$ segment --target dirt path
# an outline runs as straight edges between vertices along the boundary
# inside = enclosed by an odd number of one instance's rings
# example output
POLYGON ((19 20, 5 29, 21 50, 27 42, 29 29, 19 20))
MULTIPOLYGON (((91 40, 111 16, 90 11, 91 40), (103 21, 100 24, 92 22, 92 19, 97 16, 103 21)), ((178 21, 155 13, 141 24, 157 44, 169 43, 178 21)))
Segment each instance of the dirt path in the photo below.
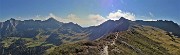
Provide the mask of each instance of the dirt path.
POLYGON ((100 54, 103 55, 108 55, 108 46, 105 46, 102 53, 100 54))
POLYGON ((115 40, 117 39, 118 35, 118 34, 117 32, 115 38, 111 44, 111 45, 115 45, 115 40))

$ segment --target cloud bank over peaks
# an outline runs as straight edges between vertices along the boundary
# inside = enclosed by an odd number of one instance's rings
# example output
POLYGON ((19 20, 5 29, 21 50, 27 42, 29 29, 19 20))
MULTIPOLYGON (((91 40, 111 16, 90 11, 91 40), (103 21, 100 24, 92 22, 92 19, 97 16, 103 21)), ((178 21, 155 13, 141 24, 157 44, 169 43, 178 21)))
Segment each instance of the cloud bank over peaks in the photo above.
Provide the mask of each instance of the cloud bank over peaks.
POLYGON ((112 20, 117 20, 122 17, 123 17, 130 20, 135 20, 135 15, 132 13, 128 12, 124 12, 120 10, 116 11, 118 12, 114 12, 108 13, 110 14, 106 17, 109 19, 112 20))
POLYGON ((66 17, 62 18, 58 16, 53 14, 54 13, 50 13, 48 17, 52 17, 61 22, 66 23, 72 22, 75 23, 79 24, 81 26, 86 27, 91 26, 95 26, 99 25, 107 20, 107 19, 98 14, 91 14, 86 17, 88 18, 81 18, 78 16, 74 14, 70 14, 66 17))
POLYGON ((63 18, 52 13, 49 14, 49 16, 43 17, 39 15, 35 18, 34 19, 46 20, 47 18, 52 17, 61 22, 66 23, 72 22, 75 23, 79 24, 81 26, 86 27, 91 26, 95 26, 99 25, 108 20, 118 20, 122 17, 124 17, 130 20, 135 20, 135 15, 132 13, 128 12, 124 12, 120 10, 117 10, 119 11, 108 13, 110 14, 105 17, 102 16, 98 14, 91 14, 87 15, 87 18, 81 18, 81 17, 74 14, 70 14, 65 17, 63 17, 63 18))

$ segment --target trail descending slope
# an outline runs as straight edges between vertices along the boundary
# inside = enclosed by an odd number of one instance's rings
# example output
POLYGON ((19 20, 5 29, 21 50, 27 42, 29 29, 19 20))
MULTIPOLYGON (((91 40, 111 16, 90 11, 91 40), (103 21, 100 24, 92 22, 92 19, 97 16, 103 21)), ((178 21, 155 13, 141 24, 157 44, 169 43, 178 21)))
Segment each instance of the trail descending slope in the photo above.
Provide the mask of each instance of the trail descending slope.
POLYGON ((108 55, 108 46, 105 46, 103 49, 102 53, 100 54, 103 55, 108 55))
POLYGON ((180 40, 179 38, 175 38, 175 36, 174 36, 168 32, 165 31, 154 27, 148 26, 136 25, 132 25, 127 31, 112 33, 108 35, 103 37, 103 38, 93 41, 82 41, 72 44, 65 44, 65 46, 60 46, 54 49, 54 51, 49 55, 58 54, 63 54, 84 55, 117 55, 121 54, 122 55, 180 55, 180 40), (66 46, 72 46, 70 47, 64 47, 66 46), (59 53, 60 50, 63 53, 59 53))

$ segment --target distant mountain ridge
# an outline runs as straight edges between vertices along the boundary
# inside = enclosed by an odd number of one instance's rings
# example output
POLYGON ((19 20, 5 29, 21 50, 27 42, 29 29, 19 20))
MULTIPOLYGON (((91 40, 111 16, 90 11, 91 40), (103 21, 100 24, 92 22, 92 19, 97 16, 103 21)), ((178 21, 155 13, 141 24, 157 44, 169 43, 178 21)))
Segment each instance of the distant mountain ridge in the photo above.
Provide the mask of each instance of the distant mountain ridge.
POLYGON ((91 34, 89 36, 90 40, 94 40, 103 36, 107 35, 109 33, 118 32, 127 30, 130 24, 130 20, 126 19, 122 17, 120 19, 115 21, 111 20, 109 20, 105 22, 98 26, 89 27, 85 29, 85 30, 91 34))
POLYGON ((63 23, 60 22, 52 18, 49 19, 44 21, 38 20, 23 20, 25 21, 16 20, 12 18, 11 19, 4 22, 1 22, 0 25, 1 29, 0 27, 0 35, 1 37, 10 36, 25 37, 31 37, 36 35, 37 33, 35 32, 38 32, 38 30, 42 30, 40 29, 45 30, 51 30, 59 28, 63 23), (27 32, 32 31, 34 31, 30 33, 27 32), (32 34, 31 36, 27 34, 32 34), (33 34, 32 33, 33 33, 35 34, 33 34))
MULTIPOLYGON (((60 22, 54 19, 55 18, 50 18, 46 20, 43 21, 39 20, 26 20, 22 21, 20 20, 16 20, 12 18, 11 19, 4 22, 0 22, 0 53, 4 52, 4 54, 12 54, 12 55, 16 54, 23 55, 22 53, 28 53, 40 55, 46 51, 50 51, 46 49, 48 49, 52 47, 61 45, 67 43, 71 43, 83 40, 92 40, 90 41, 100 40, 105 37, 112 33, 120 32, 129 31, 130 27, 131 29, 133 25, 138 25, 138 27, 134 27, 132 28, 137 28, 138 31, 143 31, 144 34, 145 32, 145 37, 147 33, 148 35, 147 37, 149 37, 149 35, 147 31, 146 33, 146 28, 142 29, 139 27, 150 26, 151 28, 147 30, 152 31, 158 31, 162 29, 162 30, 167 31, 162 33, 168 33, 162 35, 170 35, 169 39, 170 38, 175 37, 172 35, 179 36, 180 35, 178 31, 180 30, 180 28, 177 24, 172 21, 141 21, 143 20, 136 21, 132 21, 122 17, 118 20, 109 20, 103 23, 98 26, 93 26, 84 28, 77 24, 71 23, 73 22, 66 23, 60 22), (32 51, 36 51, 38 50, 42 52, 30 52, 32 51), (160 28, 157 30, 156 29, 156 28, 160 28), (154 28, 155 26, 155 30, 154 28)), ((133 34, 132 36, 133 38, 133 35, 137 34, 136 36, 138 37, 138 33, 140 32, 130 32, 135 30, 132 30, 126 34, 127 36, 132 33, 133 34)), ((155 36, 159 35, 158 34, 157 32, 155 36)), ((122 38, 126 38, 126 35, 125 37, 122 38)), ((142 41, 137 40, 140 42, 142 41)), ((162 38, 160 37, 159 37, 157 38, 162 38)), ((153 32, 152 34, 154 34, 153 32)), ((106 41, 108 41, 107 39, 106 41)), ((151 37, 151 34, 150 35, 151 37)))
POLYGON ((11 54, 14 55, 24 55, 25 53, 27 54, 34 55, 40 55, 46 51, 44 50, 46 50, 54 46, 57 46, 63 44, 63 43, 74 42, 81 40, 86 38, 87 34, 82 31, 83 30, 82 27, 77 24, 71 23, 63 23, 58 21, 53 18, 49 18, 49 19, 43 21, 39 20, 26 20, 22 21, 11 18, 11 19, 4 22, 0 22, 0 55, 1 55, 2 52, 2 55, 6 54, 5 55, 11 54))
POLYGON ((16 20, 12 18, 11 19, 4 22, 0 22, 0 37, 7 37, 11 36, 22 37, 33 37, 37 35, 41 31, 51 32, 52 34, 52 30, 56 31, 57 30, 62 31, 60 30, 58 29, 62 29, 65 31, 63 32, 69 31, 71 30, 79 33, 83 32, 87 33, 90 40, 94 40, 103 36, 109 33, 117 32, 118 30, 118 32, 127 30, 129 26, 129 24, 134 23, 138 23, 136 24, 151 26, 159 28, 169 32, 173 32, 171 33, 177 36, 180 36, 180 28, 177 24, 172 21, 161 21, 163 20, 155 21, 144 21, 140 20, 134 21, 128 20, 125 18, 121 17, 120 19, 115 21, 111 20, 109 20, 105 22, 98 26, 93 26, 85 28, 82 27, 77 24, 75 24, 71 22, 70 23, 66 23, 60 22, 54 19, 55 18, 50 18, 44 21, 38 20, 23 20, 25 21, 16 20))
POLYGON ((164 20, 166 21, 161 20, 153 21, 144 21, 140 20, 142 21, 133 21, 138 24, 143 25, 151 26, 159 28, 169 32, 173 32, 171 33, 175 35, 175 36, 179 36, 180 38, 180 31, 179 33, 180 29, 180 28, 177 23, 172 22, 174 21, 170 21, 164 20))

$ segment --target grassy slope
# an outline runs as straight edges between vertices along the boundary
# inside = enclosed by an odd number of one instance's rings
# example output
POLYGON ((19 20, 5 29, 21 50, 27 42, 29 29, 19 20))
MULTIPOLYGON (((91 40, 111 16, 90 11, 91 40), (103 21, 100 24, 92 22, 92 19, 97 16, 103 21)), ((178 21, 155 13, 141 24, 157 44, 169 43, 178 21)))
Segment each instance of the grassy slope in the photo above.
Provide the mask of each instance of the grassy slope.
POLYGON ((1 43, 3 43, 3 47, 8 47, 12 44, 17 40, 20 38, 17 37, 6 37, 8 38, 4 38, 4 40, 0 42, 1 43))
POLYGON ((53 51, 50 53, 51 55, 58 54, 71 54, 75 55, 77 54, 84 55, 91 54, 95 55, 99 55, 102 53, 100 53, 104 46, 109 46, 108 50, 110 54, 111 55, 116 55, 120 54, 125 55, 180 55, 180 39, 176 38, 174 38, 174 36, 160 29, 148 26, 133 26, 128 30, 123 32, 117 33, 119 34, 111 34, 106 37, 103 38, 99 40, 93 41, 83 41, 75 43, 67 44, 62 45, 58 47, 55 47, 53 51), (112 44, 111 41, 115 41, 115 45, 110 45, 112 44), (118 35, 116 40, 115 37, 116 35, 118 35))
MULTIPOLYGON (((137 41, 142 45, 143 44, 152 48, 152 50, 156 50, 158 51, 157 54, 167 54, 169 53, 175 55, 177 54, 178 55, 180 54, 179 51, 180 53, 180 39, 178 38, 176 38, 172 35, 171 35, 165 31, 164 31, 160 29, 147 26, 142 26, 144 27, 138 27, 131 29, 135 31, 134 32, 138 33, 138 34, 142 36, 135 36, 140 38, 144 40, 142 41, 138 41, 136 37, 136 39, 135 41, 137 41), (165 52, 167 51, 168 53, 165 52)), ((154 51, 151 53, 155 53, 154 51)), ((135 35, 130 35, 133 36, 135 35)), ((135 38, 131 38, 134 39, 135 39, 135 38)), ((145 52, 147 52, 146 50, 145 52)))

